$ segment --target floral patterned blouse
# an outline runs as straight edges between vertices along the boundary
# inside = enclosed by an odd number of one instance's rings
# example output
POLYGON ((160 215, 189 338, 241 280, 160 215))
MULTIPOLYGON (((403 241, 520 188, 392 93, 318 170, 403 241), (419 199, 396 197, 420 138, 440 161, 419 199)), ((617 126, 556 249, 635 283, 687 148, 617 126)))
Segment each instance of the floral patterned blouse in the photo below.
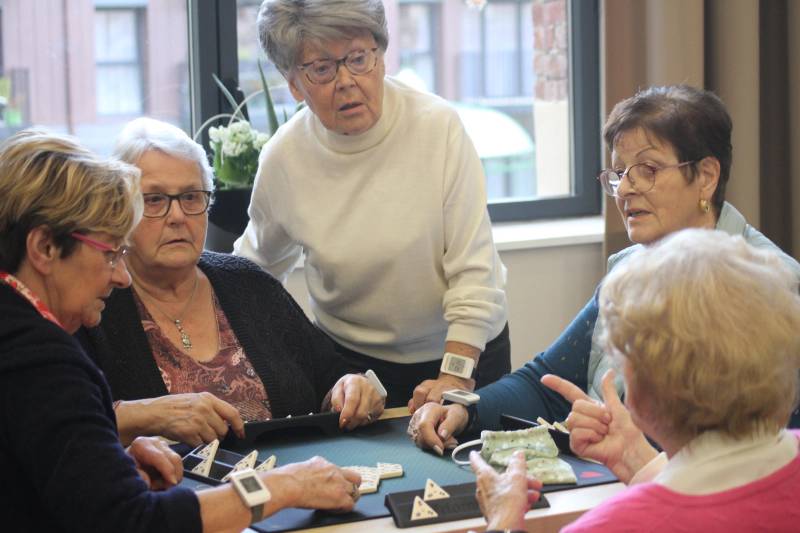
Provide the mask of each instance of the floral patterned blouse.
POLYGON ((216 293, 211 290, 219 334, 219 352, 209 361, 198 361, 181 350, 167 337, 151 315, 135 290, 133 291, 134 299, 147 338, 167 389, 172 394, 208 392, 237 408, 243 421, 265 420, 273 418, 264 385, 243 350, 224 313, 221 308, 216 293))

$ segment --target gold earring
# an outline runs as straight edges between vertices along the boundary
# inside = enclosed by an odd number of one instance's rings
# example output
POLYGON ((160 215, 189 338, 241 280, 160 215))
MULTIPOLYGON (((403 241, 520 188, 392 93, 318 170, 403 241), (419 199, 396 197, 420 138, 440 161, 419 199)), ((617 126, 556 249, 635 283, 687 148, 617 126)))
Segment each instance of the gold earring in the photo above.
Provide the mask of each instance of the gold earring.
POLYGON ((700 200, 700 208, 703 213, 707 213, 709 210, 709 205, 707 200, 700 200))

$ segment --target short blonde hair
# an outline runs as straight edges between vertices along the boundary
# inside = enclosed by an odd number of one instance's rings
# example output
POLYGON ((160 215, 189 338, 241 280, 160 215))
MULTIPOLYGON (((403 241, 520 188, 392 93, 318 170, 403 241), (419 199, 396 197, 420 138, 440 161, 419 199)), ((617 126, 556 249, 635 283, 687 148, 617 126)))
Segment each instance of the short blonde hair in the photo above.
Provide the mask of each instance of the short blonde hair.
POLYGON ((61 257, 66 257, 73 252, 78 242, 70 233, 106 232, 117 238, 126 238, 141 217, 143 207, 139 184, 140 171, 135 167, 113 160, 103 159, 83 146, 73 137, 51 133, 40 129, 30 129, 15 134, 0 145, 0 269, 13 273, 17 272, 26 255, 26 239, 32 229, 44 225, 48 227, 55 245, 61 249, 61 257))
POLYGON ((760 429, 775 430, 785 427, 797 402, 800 361, 800 301, 797 278, 776 254, 751 247, 740 237, 733 237, 716 230, 688 229, 672 235, 638 253, 608 276, 600 292, 600 314, 607 348, 622 366, 629 365, 629 390, 636 407, 650 420, 667 429, 682 446, 705 431, 715 429, 738 440, 760 429))

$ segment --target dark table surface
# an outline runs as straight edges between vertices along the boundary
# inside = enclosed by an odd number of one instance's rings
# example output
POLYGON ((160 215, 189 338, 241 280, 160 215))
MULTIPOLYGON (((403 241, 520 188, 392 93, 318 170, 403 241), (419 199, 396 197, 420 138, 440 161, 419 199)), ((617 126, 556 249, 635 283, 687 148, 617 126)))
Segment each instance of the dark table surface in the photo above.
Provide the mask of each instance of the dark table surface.
MULTIPOLYGON (((339 524, 389 516, 389 511, 384 505, 385 496, 389 493, 423 489, 428 477, 441 486, 475 482, 475 476, 468 466, 459 466, 453 462, 447 450, 443 458, 432 452, 425 452, 415 447, 406 433, 409 417, 380 420, 367 426, 333 435, 310 435, 288 437, 272 436, 270 440, 257 442, 251 448, 238 448, 231 450, 245 455, 254 449, 258 450, 258 460, 262 461, 273 455, 277 456, 276 467, 305 460, 318 455, 341 467, 355 465, 375 467, 378 462, 398 463, 403 466, 404 476, 382 480, 376 493, 362 495, 353 512, 341 515, 324 512, 295 509, 284 510, 251 527, 262 532, 288 531, 339 524)), ((186 478, 182 484, 202 490, 204 484, 186 478)), ((584 484, 592 484, 602 481, 594 474, 583 480, 584 484)), ((587 469, 603 471, 605 467, 586 463, 587 469)))

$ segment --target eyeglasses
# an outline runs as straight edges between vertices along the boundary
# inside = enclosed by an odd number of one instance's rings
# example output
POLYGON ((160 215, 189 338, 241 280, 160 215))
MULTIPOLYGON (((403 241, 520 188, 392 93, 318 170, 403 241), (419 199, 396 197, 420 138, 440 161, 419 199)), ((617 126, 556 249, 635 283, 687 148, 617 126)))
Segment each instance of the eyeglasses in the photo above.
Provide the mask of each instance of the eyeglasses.
POLYGON ((113 268, 117 265, 122 257, 126 252, 126 246, 122 245, 117 248, 113 248, 106 244, 77 233, 72 233, 71 236, 92 246, 104 252, 109 259, 110 266, 113 268))
POLYGON ((306 75, 309 81, 314 84, 325 84, 330 82, 336 78, 340 64, 344 64, 347 69, 352 75, 357 76, 367 74, 375 68, 378 56, 377 52, 378 48, 377 47, 367 50, 357 50, 340 59, 334 59, 318 60, 299 65, 298 69, 302 70, 306 75))
POLYGON ((630 167, 624 171, 612 169, 606 169, 601 171, 597 178, 600 182, 603 188, 605 193, 611 196, 617 196, 617 190, 623 178, 627 176, 632 187, 641 193, 649 192, 654 186, 656 176, 657 172, 668 169, 679 168, 693 163, 697 161, 690 161, 672 165, 657 167, 647 164, 637 164, 630 167))
POLYGON ((149 218, 160 218, 167 215, 174 200, 178 200, 180 207, 185 215, 192 216, 203 214, 207 210, 210 200, 212 192, 207 190, 191 190, 176 195, 172 195, 164 193, 144 193, 144 211, 143 216, 149 218))

